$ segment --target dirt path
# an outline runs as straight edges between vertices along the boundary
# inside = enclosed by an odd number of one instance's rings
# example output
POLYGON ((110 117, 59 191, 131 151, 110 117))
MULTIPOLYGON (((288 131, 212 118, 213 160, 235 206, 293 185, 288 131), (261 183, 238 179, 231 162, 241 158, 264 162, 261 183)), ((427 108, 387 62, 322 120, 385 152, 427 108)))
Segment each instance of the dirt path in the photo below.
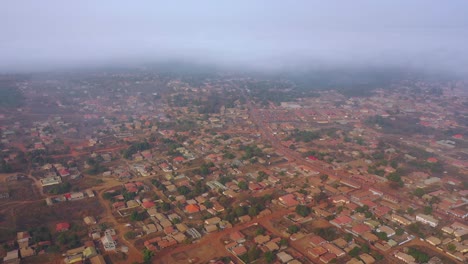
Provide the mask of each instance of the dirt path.
POLYGON ((94 190, 97 192, 97 197, 100 203, 103 207, 105 212, 101 213, 102 217, 100 221, 106 222, 110 222, 113 226, 113 228, 117 231, 118 241, 125 241, 125 245, 128 246, 128 254, 127 252, 128 257, 126 260, 127 263, 139 262, 143 260, 142 257, 142 253, 129 241, 123 235, 128 231, 122 223, 118 223, 112 213, 110 202, 103 199, 103 194, 104 192, 122 184, 123 183, 117 182, 112 185, 104 184, 107 186, 100 188, 94 190))

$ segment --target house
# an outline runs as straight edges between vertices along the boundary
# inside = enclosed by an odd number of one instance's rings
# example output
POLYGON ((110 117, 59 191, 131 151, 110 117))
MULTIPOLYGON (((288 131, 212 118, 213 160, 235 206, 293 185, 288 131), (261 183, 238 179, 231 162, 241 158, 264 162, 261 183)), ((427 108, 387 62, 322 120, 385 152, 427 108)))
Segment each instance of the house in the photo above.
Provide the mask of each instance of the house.
POLYGON ((103 256, 101 255, 97 255, 93 257, 92 257, 89 259, 91 264, 106 264, 106 261, 105 261, 103 256))
POLYGON ((359 255, 359 258, 366 264, 371 264, 375 263, 375 259, 370 255, 366 253, 359 255))
POLYGON ((143 226, 143 230, 146 234, 150 234, 158 231, 158 229, 155 224, 148 224, 143 226))
POLYGON ((200 207, 196 204, 189 204, 185 207, 185 211, 190 214, 199 212, 200 211, 200 207))
POLYGON ((308 249, 308 252, 313 258, 317 258, 327 253, 328 252, 325 248, 321 246, 319 246, 312 248, 308 249))
POLYGON ((241 223, 245 223, 251 221, 251 217, 248 215, 243 215, 245 216, 238 217, 238 219, 241 223))
POLYGON ((425 239, 429 244, 430 244, 434 246, 439 246, 437 245, 441 244, 442 241, 438 238, 434 236, 431 236, 425 239))
POLYGON ((101 238, 101 242, 103 246, 105 251, 115 251, 116 249, 116 244, 117 244, 114 240, 111 234, 111 233, 106 232, 104 236, 101 238))
POLYGON ((278 259, 279 259, 281 263, 287 263, 292 260, 293 260, 293 257, 287 253, 283 251, 276 254, 276 255, 278 259))
POLYGON ((337 256, 335 254, 331 253, 327 253, 325 254, 321 256, 320 255, 320 260, 322 263, 326 263, 326 264, 331 262, 337 258, 337 256))
POLYGON ((269 241, 270 241, 270 236, 268 235, 259 235, 254 238, 254 242, 260 245, 264 244, 269 241))
POLYGON ((429 215, 421 214, 417 214, 415 220, 416 218, 416 221, 422 222, 422 223, 430 225, 432 227, 436 227, 438 224, 439 223, 438 220, 433 217, 429 215))
POLYGON ((297 205, 300 203, 294 198, 296 197, 292 194, 286 194, 288 195, 281 196, 279 199, 280 203, 287 207, 292 207, 297 205))
POLYGON ((397 252, 394 256, 398 259, 402 260, 404 262, 409 264, 412 263, 410 264, 416 263, 415 260, 415 258, 410 255, 407 254, 402 252, 397 252))
POLYGON ((240 256, 246 253, 247 253, 247 251, 246 247, 242 245, 239 245, 235 247, 231 250, 235 255, 240 256))
POLYGON ((82 253, 85 258, 90 258, 97 255, 97 252, 95 247, 93 246, 89 246, 85 248, 82 253))
POLYGON ((62 182, 61 178, 58 176, 52 176, 54 177, 50 177, 44 178, 40 180, 42 187, 54 185, 59 184, 62 182))
POLYGON ((205 225, 205 231, 208 233, 214 232, 218 230, 218 228, 216 224, 209 224, 205 225))
POLYGON ((142 207, 146 209, 154 208, 156 205, 154 202, 150 201, 145 201, 142 203, 142 207))
POLYGON ((459 208, 454 208, 456 209, 451 209, 447 211, 447 213, 459 218, 464 219, 466 219, 468 216, 468 211, 465 211, 459 208))
POLYGON ((401 216, 396 214, 392 214, 391 216, 391 220, 400 224, 406 226, 412 223, 411 222, 411 221, 401 216))
POLYGON ((85 191, 88 197, 95 197, 95 195, 93 191, 94 190, 88 189, 85 191))
POLYGON ((17 250, 13 250, 8 252, 7 252, 6 256, 3 259, 3 263, 20 263, 19 255, 19 251, 17 250))
POLYGON ((391 228, 387 226, 381 226, 379 227, 378 227, 376 231, 379 232, 383 232, 387 234, 387 237, 391 237, 391 236, 395 235, 395 231, 391 228))
POLYGON ((330 224, 334 225, 338 227, 342 227, 342 226, 351 224, 353 220, 349 217, 345 215, 342 215, 330 221, 330 224))
POLYGON ((351 233, 358 236, 362 235, 367 232, 371 231, 371 229, 368 225, 364 224, 357 224, 353 226, 351 230, 351 233))
POLYGON ((232 240, 238 243, 242 243, 245 242, 245 236, 241 233, 242 232, 236 231, 230 234, 231 241, 232 240))
POLYGON ((310 238, 309 239, 309 244, 314 247, 317 247, 327 242, 326 240, 321 237, 317 235, 314 236, 310 238))
POLYGON ((83 219, 86 225, 92 225, 97 223, 97 222, 95 218, 96 217, 90 216, 85 216, 87 217, 83 217, 85 218, 83 219))
POLYGON ((214 225, 218 224, 221 220, 221 218, 217 217, 211 217, 213 218, 206 219, 205 222, 206 225, 214 225))
POLYGON ((82 199, 84 198, 84 194, 81 192, 73 192, 75 193, 70 193, 69 197, 68 198, 67 196, 68 200, 73 200, 71 201, 76 200, 82 199))
POLYGON ((270 241, 266 243, 265 246, 268 250, 272 252, 276 250, 279 250, 279 248, 278 244, 272 241, 270 241))
POLYGON ((61 232, 68 231, 70 227, 70 224, 67 222, 62 222, 57 224, 56 225, 56 230, 57 232, 61 232))
POLYGON ((344 251, 333 244, 331 243, 326 243, 321 246, 328 250, 328 252, 335 254, 338 258, 345 256, 347 254, 344 251))
POLYGON ((29 233, 29 232, 24 231, 26 232, 18 232, 17 235, 17 241, 19 245, 20 243, 20 245, 24 243, 27 245, 28 245, 31 238, 30 234, 29 233))
POLYGON ((379 238, 371 232, 365 232, 365 233, 361 235, 361 237, 370 242, 373 243, 379 240, 379 238))

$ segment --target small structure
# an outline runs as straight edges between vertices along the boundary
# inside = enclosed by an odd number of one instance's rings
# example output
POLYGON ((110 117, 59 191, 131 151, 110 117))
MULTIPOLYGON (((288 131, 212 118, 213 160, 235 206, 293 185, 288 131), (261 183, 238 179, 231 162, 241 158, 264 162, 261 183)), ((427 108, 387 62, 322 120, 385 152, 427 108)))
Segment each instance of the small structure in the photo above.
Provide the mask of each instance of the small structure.
POLYGON ((68 231, 70 227, 70 224, 67 222, 61 222, 56 225, 56 230, 57 232, 61 232, 68 231))

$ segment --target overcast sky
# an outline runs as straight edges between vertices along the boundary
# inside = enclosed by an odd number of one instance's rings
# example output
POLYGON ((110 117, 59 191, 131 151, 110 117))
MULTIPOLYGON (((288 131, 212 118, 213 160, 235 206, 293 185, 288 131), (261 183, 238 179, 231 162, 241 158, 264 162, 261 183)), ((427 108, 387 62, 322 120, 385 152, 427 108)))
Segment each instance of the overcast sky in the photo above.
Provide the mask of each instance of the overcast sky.
POLYGON ((423 0, 359 1, 314 1, 310 0, 298 1, 155 1, 81 0, 77 1, 21 0, 5 0, 0 2, 0 71, 35 70, 123 63, 143 63, 172 59, 242 66, 250 66, 268 69, 305 63, 339 65, 397 65, 468 72, 468 1, 462 0, 438 1, 423 0))

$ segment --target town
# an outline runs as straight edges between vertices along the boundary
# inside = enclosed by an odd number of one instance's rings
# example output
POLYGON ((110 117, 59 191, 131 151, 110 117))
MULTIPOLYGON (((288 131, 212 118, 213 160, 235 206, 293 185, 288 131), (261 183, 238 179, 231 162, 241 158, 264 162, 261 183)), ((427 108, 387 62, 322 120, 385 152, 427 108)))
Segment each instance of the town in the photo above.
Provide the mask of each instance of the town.
POLYGON ((332 88, 316 89, 293 80, 233 73, 211 74, 169 73, 152 69, 132 70, 101 70, 73 73, 4 74, 0 78, 0 131, 1 138, 0 191, 0 253, 4 263, 241 263, 336 263, 359 264, 382 263, 466 263, 468 259, 468 93, 466 82, 454 80, 427 80, 411 76, 365 90, 332 88))

